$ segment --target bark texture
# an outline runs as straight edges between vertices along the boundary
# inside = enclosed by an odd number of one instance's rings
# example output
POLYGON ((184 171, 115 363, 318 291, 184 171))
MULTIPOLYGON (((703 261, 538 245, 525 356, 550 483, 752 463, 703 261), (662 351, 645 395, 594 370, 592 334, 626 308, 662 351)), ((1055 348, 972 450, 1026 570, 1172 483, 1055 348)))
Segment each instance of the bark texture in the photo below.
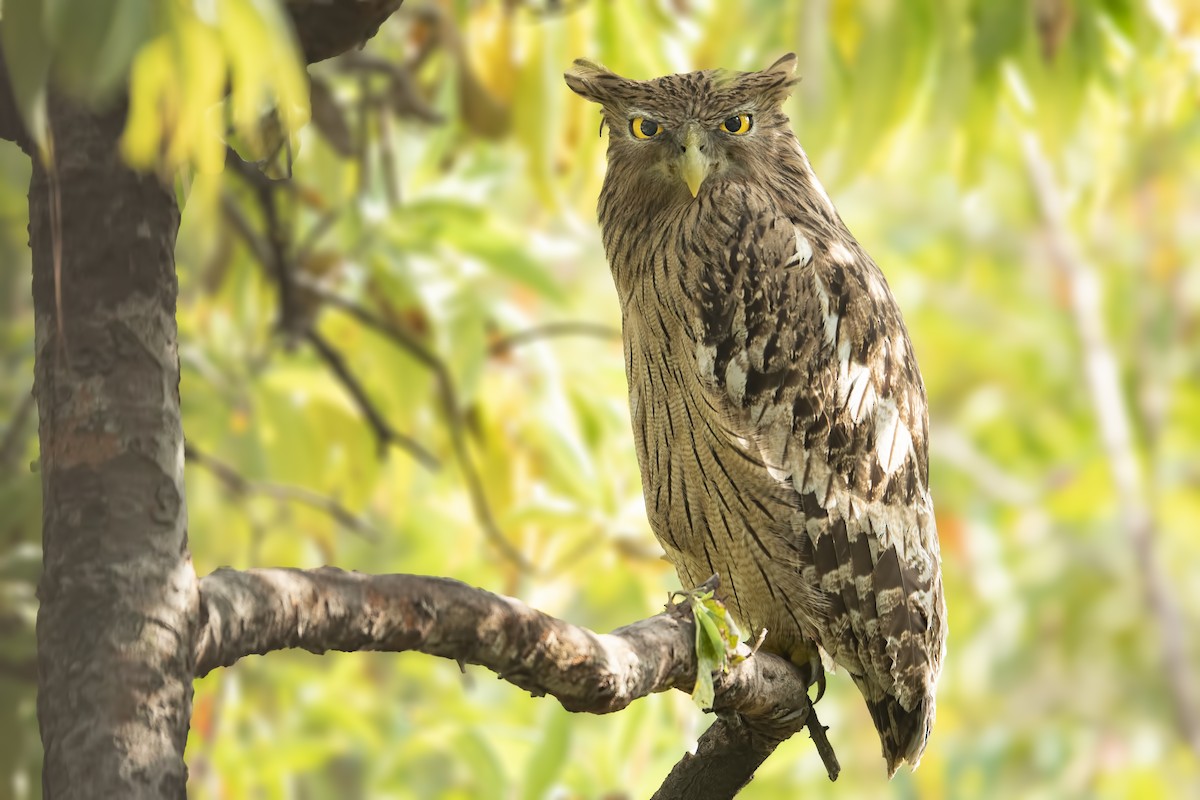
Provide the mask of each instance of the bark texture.
POLYGON ((51 97, 49 113, 55 156, 49 167, 35 157, 29 196, 36 334, 35 392, 40 416, 44 567, 38 590, 38 711, 44 748, 43 791, 46 798, 102 797, 156 798, 185 796, 184 747, 188 731, 194 670, 190 646, 198 613, 198 589, 187 548, 175 311, 177 287, 173 252, 180 214, 173 191, 150 176, 136 175, 120 161, 116 144, 125 118, 122 107, 99 115, 61 97, 51 97))
MULTIPOLYGON (((686 603, 603 635, 542 613, 515 599, 498 595, 446 578, 411 575, 371 575, 324 567, 312 570, 287 569, 219 570, 202 579, 200 621, 194 657, 198 677, 249 655, 296 647, 317 653, 333 650, 415 651, 487 667, 507 681, 538 696, 552 694, 570 712, 611 713, 648 694, 679 688, 690 692, 696 680, 695 623, 686 603)), ((716 708, 763 719, 805 707, 805 683, 799 673, 781 658, 763 652, 742 662, 716 682, 716 708)))
MULTIPOLYGON (((696 677, 695 622, 688 603, 602 635, 542 613, 513 598, 497 595, 451 579, 411 575, 369 575, 325 567, 313 570, 286 569, 218 570, 201 580, 201 621, 196 640, 196 669, 199 676, 249 655, 298 647, 319 654, 329 650, 417 651, 486 667, 505 680, 537 696, 552 695, 570 712, 607 713, 621 710, 639 697, 675 688, 691 692, 696 677)), ((714 709, 720 717, 699 740, 696 755, 685 754, 654 797, 659 798, 729 799, 751 780, 755 771, 780 743, 807 726, 832 781, 841 769, 808 698, 803 676, 788 660, 761 651, 714 678, 714 709)))

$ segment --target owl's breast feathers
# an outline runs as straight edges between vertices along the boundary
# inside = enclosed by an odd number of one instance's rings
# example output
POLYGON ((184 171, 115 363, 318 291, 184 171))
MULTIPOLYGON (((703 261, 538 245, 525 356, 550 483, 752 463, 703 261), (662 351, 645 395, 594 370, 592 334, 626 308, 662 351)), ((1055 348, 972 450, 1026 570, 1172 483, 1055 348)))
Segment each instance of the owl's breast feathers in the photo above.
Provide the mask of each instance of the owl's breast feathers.
MULTIPOLYGON (((946 627, 938 542, 927 478, 927 414, 924 388, 904 323, 882 273, 833 213, 814 217, 810 208, 730 181, 709 186, 679 223, 680 249, 651 266, 653 280, 662 302, 670 305, 683 333, 669 347, 680 362, 692 365, 680 378, 694 380, 729 447, 740 450, 790 496, 795 512, 786 528, 805 589, 817 588, 817 644, 853 676, 863 693, 882 739, 890 773, 905 759, 915 765, 923 751, 934 717, 934 690, 942 659, 946 627)), ((742 489, 753 493, 762 485, 751 481, 742 489)))

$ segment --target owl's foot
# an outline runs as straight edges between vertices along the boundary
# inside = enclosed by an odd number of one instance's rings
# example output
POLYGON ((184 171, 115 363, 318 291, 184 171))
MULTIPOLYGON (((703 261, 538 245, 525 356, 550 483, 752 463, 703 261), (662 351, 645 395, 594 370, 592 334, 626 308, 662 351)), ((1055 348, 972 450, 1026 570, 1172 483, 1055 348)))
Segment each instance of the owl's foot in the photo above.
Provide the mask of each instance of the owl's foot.
POLYGON ((822 660, 819 653, 815 653, 809 657, 806 673, 806 681, 809 686, 817 685, 817 696, 810 701, 814 704, 820 701, 824 694, 826 689, 826 674, 822 660))

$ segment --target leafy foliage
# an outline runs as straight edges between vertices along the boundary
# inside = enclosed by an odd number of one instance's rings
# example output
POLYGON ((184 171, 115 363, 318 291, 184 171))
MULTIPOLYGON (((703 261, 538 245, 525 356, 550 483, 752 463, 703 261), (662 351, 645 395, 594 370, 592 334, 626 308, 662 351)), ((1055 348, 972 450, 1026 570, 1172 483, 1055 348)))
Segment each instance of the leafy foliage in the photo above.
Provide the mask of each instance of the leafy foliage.
POLYGON ((740 642, 740 633, 734 620, 730 618, 724 605, 715 598, 712 591, 684 593, 691 606, 696 626, 697 680, 691 697, 702 710, 712 710, 714 698, 714 673, 725 672, 744 657, 736 651, 740 642))
MULTIPOLYGON (((883 267, 905 312, 930 393, 932 472, 952 628, 936 727, 921 769, 888 783, 863 703, 843 676, 833 674, 819 709, 844 767, 838 786, 850 796, 1027 798, 1192 796, 1200 784, 1198 759, 1179 731, 1186 712, 1166 678, 1162 638, 1179 637, 1186 671, 1200 675, 1200 585, 1194 580, 1200 512, 1200 274, 1190 262, 1200 249, 1200 116, 1200 14, 1185 0, 847 0, 795 3, 688 0, 408 2, 364 49, 313 67, 307 92, 277 2, 150 3, 145 0, 4 0, 3 38, 23 108, 34 115, 47 74, 93 99, 132 88, 125 154, 137 164, 175 175, 186 204, 178 246, 183 407, 189 445, 245 478, 242 486, 195 459, 187 467, 191 541, 196 566, 316 565, 443 574, 525 598, 549 612, 603 631, 648 615, 677 583, 647 528, 629 433, 617 306, 593 221, 604 158, 595 111, 563 88, 560 72, 581 55, 636 78, 703 67, 759 68, 796 49, 803 79, 788 109, 815 166, 851 228, 883 267), (1066 202, 1065 230, 1099 278, 1102 318, 1145 483, 1155 554, 1181 618, 1170 626, 1150 613, 1086 371, 1089 356, 1072 316, 1072 288, 1053 264, 1022 141, 1038 140, 1066 202), (383 460, 362 405, 303 333, 311 328, 331 346, 386 424, 437 458, 434 470, 393 439, 383 460), (224 133, 243 159, 269 161, 270 196, 225 163, 224 133), (333 500, 362 525, 278 490, 271 484, 333 500), (282 308, 278 259, 296 284, 293 307, 282 308), (529 565, 504 555, 506 541, 529 565)), ((244 662, 199 681, 189 754, 193 797, 647 797, 705 723, 687 697, 653 696, 610 718, 574 717, 477 672, 420 656, 282 654, 244 662)), ((40 757, 30 679, 40 502, 34 412, 25 408, 33 362, 25 199, 29 162, 10 145, 0 147, 0 674, 0 785, 36 798, 40 757)), ((826 779, 808 740, 796 736, 768 760, 744 797, 776 797, 814 790, 826 779)))

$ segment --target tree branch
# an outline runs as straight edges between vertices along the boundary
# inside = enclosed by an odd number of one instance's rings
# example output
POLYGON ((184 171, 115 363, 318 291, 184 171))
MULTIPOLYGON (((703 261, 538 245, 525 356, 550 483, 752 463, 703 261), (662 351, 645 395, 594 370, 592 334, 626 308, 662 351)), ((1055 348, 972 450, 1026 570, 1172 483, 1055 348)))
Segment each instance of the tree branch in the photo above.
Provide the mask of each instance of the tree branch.
MULTIPOLYGON (((672 606, 662 613, 603 635, 557 619, 519 602, 450 579, 410 575, 366 575, 327 567, 316 569, 217 570, 201 580, 201 622, 194 648, 197 677, 249 655, 297 647, 319 654, 329 650, 414 651, 487 667, 501 678, 536 696, 552 695, 569 711, 602 714, 621 710, 637 698, 675 688, 690 692, 696 681, 695 623, 688 603, 672 606)), ((701 761, 699 774, 693 766, 678 766, 695 786, 699 776, 717 786, 715 775, 722 776, 724 793, 662 796, 730 797, 779 743, 804 726, 819 728, 808 699, 806 681, 792 664, 773 654, 758 652, 716 678, 714 708, 722 717, 696 757, 685 757, 684 762, 701 761), (709 753, 721 756, 710 763, 709 753)), ((833 777, 838 767, 827 742, 819 749, 833 777)))
MULTIPOLYGON (((394 444, 408 451, 427 468, 434 469, 439 466, 438 459, 412 437, 395 430, 386 420, 349 367, 340 352, 314 329, 315 317, 298 302, 302 290, 310 286, 293 266, 298 260, 289 254, 289 238, 284 231, 275 205, 275 190, 292 188, 290 179, 274 179, 262 173, 258 166, 245 161, 231 148, 226 148, 226 166, 241 177, 253 189, 264 216, 265 238, 257 234, 228 195, 223 196, 222 203, 225 218, 243 239, 263 268, 276 282, 280 300, 280 327, 285 335, 305 338, 350 394, 365 418, 376 440, 379 457, 385 457, 389 446, 394 444)), ((333 220, 327 214, 310 233, 299 251, 305 252, 333 220)))
POLYGON ((316 296, 326 305, 340 310, 386 338, 431 371, 437 384, 439 401, 449 430, 453 452, 466 483, 474 514, 485 535, 505 557, 523 571, 532 572, 535 568, 507 539, 495 518, 480 475, 471 458, 468 448, 465 428, 454 382, 450 370, 441 357, 408 331, 391 323, 368 309, 314 282, 302 279, 296 282, 316 296))
POLYGON ((407 450, 426 466, 432 469, 439 467, 438 459, 414 439, 395 430, 383 417, 358 380, 350 370, 343 357, 333 346, 314 330, 310 329, 304 333, 307 340, 351 395, 365 417, 375 436, 380 457, 384 455, 389 444, 396 444, 407 450))
POLYGON ((619 340, 621 335, 619 330, 606 324, 581 321, 565 321, 540 325, 498 337, 489 345, 489 355, 494 357, 504 355, 517 347, 539 339, 568 336, 588 336, 604 340, 619 340))
POLYGON ((271 498, 285 502, 295 502, 323 512, 345 528, 371 541, 378 541, 380 535, 367 521, 333 499, 303 487, 287 485, 268 481, 258 481, 247 478, 230 465, 198 449, 188 442, 185 446, 185 457, 187 461, 207 470, 222 483, 230 493, 241 496, 253 494, 271 498))
POLYGON ((1193 749, 1200 754, 1200 718, 1184 638, 1186 627, 1169 591, 1169 583, 1156 552, 1157 528, 1133 440, 1130 408, 1121 387, 1117 358, 1109 343, 1102 308, 1102 284, 1095 267, 1088 262, 1068 226, 1066 205, 1036 133, 1026 129, 1021 139, 1027 171, 1043 220, 1051 261, 1067 285, 1070 293, 1071 309, 1084 357, 1085 372, 1100 434, 1107 454, 1126 535, 1135 556, 1147 605, 1159 628, 1163 663, 1181 733, 1193 749))

